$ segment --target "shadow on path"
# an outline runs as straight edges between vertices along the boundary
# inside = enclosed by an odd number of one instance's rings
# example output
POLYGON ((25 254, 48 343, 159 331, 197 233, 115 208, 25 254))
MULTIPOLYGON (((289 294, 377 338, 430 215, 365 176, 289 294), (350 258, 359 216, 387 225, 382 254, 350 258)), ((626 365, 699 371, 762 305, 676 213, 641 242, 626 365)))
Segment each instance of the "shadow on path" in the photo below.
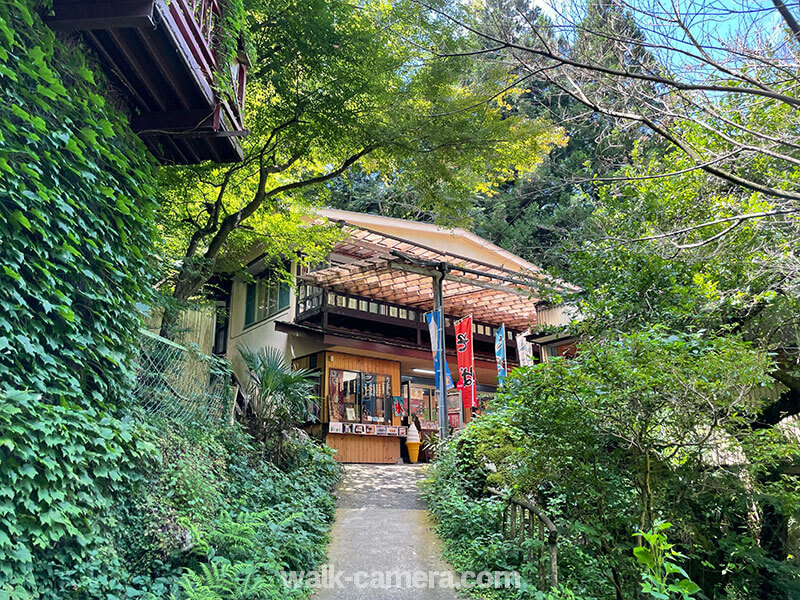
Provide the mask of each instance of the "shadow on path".
POLYGON ((337 585, 318 590, 313 600, 404 600, 409 599, 454 600, 458 597, 453 589, 439 586, 443 577, 453 576, 451 569, 441 558, 441 547, 417 488, 417 482, 425 476, 425 467, 418 465, 346 465, 342 480, 337 488, 338 504, 328 552, 328 569, 333 568, 333 577, 329 577, 328 582, 336 580, 337 585), (335 576, 342 573, 338 581, 335 576))

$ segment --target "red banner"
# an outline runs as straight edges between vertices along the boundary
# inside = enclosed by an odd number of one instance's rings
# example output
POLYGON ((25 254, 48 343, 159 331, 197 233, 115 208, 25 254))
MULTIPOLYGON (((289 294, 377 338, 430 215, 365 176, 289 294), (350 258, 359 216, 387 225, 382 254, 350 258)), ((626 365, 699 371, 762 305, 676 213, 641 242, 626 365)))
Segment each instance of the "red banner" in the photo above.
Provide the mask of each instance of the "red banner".
POLYGON ((462 396, 462 402, 465 409, 477 407, 477 383, 475 379, 474 358, 473 350, 472 315, 461 319, 454 324, 456 339, 456 343, 459 377, 459 382, 457 386, 461 390, 462 396))

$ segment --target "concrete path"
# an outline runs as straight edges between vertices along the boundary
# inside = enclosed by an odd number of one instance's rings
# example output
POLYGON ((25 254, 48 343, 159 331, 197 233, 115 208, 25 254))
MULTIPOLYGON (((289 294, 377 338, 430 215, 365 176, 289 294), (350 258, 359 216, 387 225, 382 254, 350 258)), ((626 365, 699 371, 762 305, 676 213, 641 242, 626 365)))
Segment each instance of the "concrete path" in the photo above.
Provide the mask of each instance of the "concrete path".
POLYGON ((343 478, 337 489, 338 503, 328 551, 328 569, 334 569, 328 583, 336 581, 336 585, 317 590, 314 600, 404 600, 409 599, 454 600, 458 597, 453 589, 446 584, 447 578, 457 576, 441 558, 441 547, 416 486, 418 480, 424 478, 424 467, 416 465, 346 465, 343 478))

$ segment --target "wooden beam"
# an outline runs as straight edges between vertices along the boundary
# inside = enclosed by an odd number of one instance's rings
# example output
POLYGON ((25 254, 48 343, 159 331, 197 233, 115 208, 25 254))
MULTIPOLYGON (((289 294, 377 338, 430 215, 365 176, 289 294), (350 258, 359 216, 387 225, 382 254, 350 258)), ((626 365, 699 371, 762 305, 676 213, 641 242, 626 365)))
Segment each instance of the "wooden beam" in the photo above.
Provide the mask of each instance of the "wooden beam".
POLYGON ((68 31, 110 30, 125 28, 154 28, 156 24, 154 17, 155 0, 106 0, 100 3, 81 1, 55 0, 53 4, 54 15, 46 20, 47 24, 53 29, 68 31))
POLYGON ((188 110, 157 112, 151 112, 131 117, 131 129, 137 133, 145 133, 149 132, 171 134, 182 131, 195 130, 204 128, 213 130, 214 124, 214 109, 203 109, 199 110, 188 110))
MULTIPOLYGON (((445 281, 453 281, 487 289, 491 289, 532 299, 533 300, 531 293, 515 286, 497 284, 463 276, 455 275, 448 273, 445 277, 445 281)), ((432 276, 437 271, 431 268, 403 263, 395 262, 389 265, 390 268, 426 275, 432 276)), ((485 276, 491 279, 491 274, 485 276)))

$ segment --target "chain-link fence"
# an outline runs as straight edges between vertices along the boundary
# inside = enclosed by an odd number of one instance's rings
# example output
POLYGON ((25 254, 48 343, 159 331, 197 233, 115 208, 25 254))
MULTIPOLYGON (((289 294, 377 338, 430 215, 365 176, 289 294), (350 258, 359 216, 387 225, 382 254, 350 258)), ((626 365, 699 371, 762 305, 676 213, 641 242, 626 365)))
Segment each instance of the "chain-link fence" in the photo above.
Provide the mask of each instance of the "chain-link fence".
POLYGON ((148 412, 178 419, 183 422, 219 422, 229 418, 231 405, 230 368, 226 362, 143 330, 140 339, 137 372, 137 383, 134 393, 135 401, 148 412))

